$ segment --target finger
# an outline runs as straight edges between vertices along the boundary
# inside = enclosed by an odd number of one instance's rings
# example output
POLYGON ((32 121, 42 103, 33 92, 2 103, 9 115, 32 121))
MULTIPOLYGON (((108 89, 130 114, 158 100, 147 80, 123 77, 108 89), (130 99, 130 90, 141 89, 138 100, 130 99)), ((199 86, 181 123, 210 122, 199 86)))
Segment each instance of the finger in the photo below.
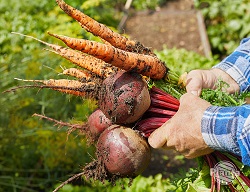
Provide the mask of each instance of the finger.
POLYGON ((169 149, 175 150, 175 146, 169 146, 167 142, 161 147, 162 149, 171 150, 169 149))
POLYGON ((201 78, 196 76, 190 77, 188 74, 186 84, 186 88, 187 92, 192 94, 198 96, 201 94, 202 86, 202 80, 200 79, 201 78))
POLYGON ((156 148, 160 148, 164 146, 164 148, 166 148, 167 138, 166 132, 167 128, 166 123, 160 127, 153 132, 148 139, 148 141, 151 147, 156 148))
POLYGON ((184 158, 191 159, 205 155, 212 153, 214 150, 210 148, 208 148, 206 149, 197 151, 193 151, 191 150, 186 153, 182 154, 186 157, 184 158))

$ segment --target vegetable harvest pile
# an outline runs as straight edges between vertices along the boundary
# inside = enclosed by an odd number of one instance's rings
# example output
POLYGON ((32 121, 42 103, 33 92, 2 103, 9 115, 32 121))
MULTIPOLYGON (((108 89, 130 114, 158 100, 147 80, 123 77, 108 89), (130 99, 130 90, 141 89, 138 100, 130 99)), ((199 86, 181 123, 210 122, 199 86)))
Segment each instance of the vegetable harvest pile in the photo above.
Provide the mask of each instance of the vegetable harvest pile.
MULTIPOLYGON (((14 91, 20 88, 48 88, 68 94, 92 99, 97 102, 98 108, 89 116, 88 121, 82 124, 72 124, 55 120, 45 116, 37 114, 34 115, 46 119, 56 122, 58 125, 69 127, 69 132, 77 130, 84 134, 91 144, 96 145, 96 159, 84 167, 82 172, 74 176, 59 186, 55 191, 57 191, 64 185, 78 177, 83 176, 87 179, 113 182, 120 178, 134 178, 143 172, 147 167, 150 161, 150 148, 146 140, 152 132, 166 122, 178 111, 179 105, 179 98, 185 91, 185 87, 179 82, 179 77, 172 71, 148 48, 143 46, 140 42, 133 41, 119 34, 114 32, 104 25, 99 23, 78 10, 68 5, 62 0, 55 0, 62 10, 77 21, 86 30, 99 37, 103 43, 82 39, 78 39, 55 34, 49 32, 48 34, 64 42, 68 46, 65 47, 45 42, 30 36, 17 33, 16 34, 32 38, 50 47, 51 51, 59 55, 68 60, 78 67, 64 69, 63 74, 74 77, 74 80, 63 79, 37 80, 21 80, 27 82, 34 83, 30 85, 19 86, 6 91, 7 92, 14 91)), ((205 165, 213 168, 218 161, 226 160, 236 164, 240 173, 239 177, 234 178, 236 181, 227 185, 228 189, 234 191, 240 186, 244 190, 250 186, 250 181, 248 177, 243 174, 241 165, 240 158, 230 154, 217 152, 204 156, 201 161, 205 165)), ((233 105, 238 103, 242 104, 243 96, 230 96, 225 93, 219 92, 229 98, 233 105)), ((214 179, 214 172, 211 176, 211 191, 220 190, 220 183, 214 179)), ((207 93, 213 90, 206 90, 203 95, 207 93)), ((208 93, 205 98, 209 100, 208 93)), ((230 103, 225 103, 225 105, 230 105, 230 103)))

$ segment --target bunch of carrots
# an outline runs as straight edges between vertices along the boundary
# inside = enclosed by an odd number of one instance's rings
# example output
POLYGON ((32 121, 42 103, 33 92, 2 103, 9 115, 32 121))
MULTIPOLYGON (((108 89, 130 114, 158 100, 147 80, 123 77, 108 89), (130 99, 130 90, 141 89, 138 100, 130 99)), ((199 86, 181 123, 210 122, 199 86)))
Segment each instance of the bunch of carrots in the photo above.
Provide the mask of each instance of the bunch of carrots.
MULTIPOLYGON (((122 132, 128 127, 135 130, 136 134, 140 134, 139 138, 146 139, 152 132, 163 124, 173 116, 177 111, 179 107, 179 100, 164 91, 161 86, 157 87, 157 82, 163 80, 166 84, 169 83, 174 86, 179 86, 176 80, 172 78, 172 73, 166 65, 148 48, 143 45, 139 42, 131 40, 113 31, 104 25, 94 20, 80 11, 67 4, 62 0, 55 0, 62 10, 77 21, 86 30, 99 37, 103 43, 82 39, 73 38, 48 32, 49 35, 62 41, 68 46, 66 47, 48 43, 33 37, 13 32, 13 33, 32 38, 50 47, 51 51, 70 61, 78 67, 63 70, 63 74, 70 76, 75 77, 75 80, 62 79, 38 80, 21 80, 31 82, 35 84, 20 86, 11 89, 5 92, 15 91, 16 89, 33 87, 44 88, 48 88, 68 94, 98 100, 102 100, 99 91, 103 89, 103 83, 118 74, 128 73, 140 81, 142 87, 145 81, 149 93, 142 93, 150 98, 150 102, 148 106, 136 120, 125 125, 117 121, 117 118, 107 118, 112 111, 108 108, 106 113, 98 109, 99 124, 103 127, 94 130, 95 134, 90 140, 95 142, 102 137, 102 142, 98 140, 97 147, 101 146, 103 152, 103 145, 106 144, 105 136, 119 139, 116 133, 123 134, 122 141, 127 134, 138 139, 134 133, 122 132), (105 132, 106 135, 101 135, 105 132)), ((76 178, 88 175, 88 178, 92 178, 100 180, 106 180, 111 178, 124 177, 135 177, 143 171, 142 167, 135 171, 131 175, 127 173, 123 176, 122 172, 114 173, 108 170, 108 162, 105 164, 106 157, 110 161, 113 160, 108 153, 112 153, 111 149, 115 143, 108 147, 109 151, 105 152, 105 158, 97 153, 98 160, 86 166, 84 171, 74 176, 60 185, 55 191, 57 191, 64 185, 76 178), (90 173, 90 170, 98 170, 101 175, 90 173)), ((82 125, 66 123, 49 118, 38 114, 34 115, 56 122, 59 125, 69 127, 69 132, 76 130, 82 131, 86 133, 91 126, 96 128, 97 125, 90 125, 95 121, 89 121, 82 125)), ((217 151, 209 155, 204 156, 205 162, 212 168, 220 160, 231 160, 226 155, 217 151)), ((214 174, 211 177, 211 191, 220 190, 219 183, 214 180, 214 174)), ((131 99, 125 101, 130 103, 129 114, 133 114, 135 102, 139 102, 131 99)), ((250 180, 241 172, 240 177, 247 186, 250 187, 250 180)), ((129 82, 127 88, 115 93, 119 96, 124 92, 128 92, 133 82, 129 82)), ((143 144, 142 149, 149 153, 147 144, 143 142, 138 142, 143 144)), ((134 160, 131 160, 132 164, 131 167, 135 169, 138 163, 134 160)), ((112 91, 116 84, 114 83, 107 90, 112 91)), ((235 190, 233 184, 229 184, 230 190, 235 190)), ((143 158, 148 160, 151 157, 147 155, 143 158)), ((131 144, 128 148, 132 151, 131 144)), ((126 143, 130 142, 127 137, 126 143)), ((182 92, 184 88, 180 86, 182 92)))

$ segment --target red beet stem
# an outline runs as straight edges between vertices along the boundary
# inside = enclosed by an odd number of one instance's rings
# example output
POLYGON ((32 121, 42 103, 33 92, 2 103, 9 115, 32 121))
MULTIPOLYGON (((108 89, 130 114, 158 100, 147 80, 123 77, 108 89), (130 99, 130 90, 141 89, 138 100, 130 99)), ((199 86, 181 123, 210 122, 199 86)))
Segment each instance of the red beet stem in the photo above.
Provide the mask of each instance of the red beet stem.
POLYGON ((234 192, 236 191, 235 187, 230 183, 228 185, 231 191, 234 192))
POLYGON ((157 96, 159 100, 161 100, 172 103, 178 105, 179 105, 179 100, 174 97, 171 95, 158 88, 154 86, 154 87, 151 88, 151 96, 156 97, 157 99, 157 96))
POLYGON ((151 90, 150 98, 151 96, 151 102, 150 106, 142 118, 135 126, 137 130, 139 130, 144 137, 149 137, 149 136, 153 131, 161 126, 168 120, 173 116, 175 115, 179 107, 179 101, 175 98, 161 90, 159 88, 153 87, 151 90))
POLYGON ((217 156, 222 160, 226 160, 234 164, 238 172, 239 170, 240 174, 239 177, 240 175, 240 177, 249 188, 250 186, 250 179, 242 173, 242 172, 237 166, 230 158, 218 151, 216 151, 213 153, 217 155, 215 156, 217 156))
MULTIPOLYGON (((243 185, 237 177, 238 176, 234 173, 233 172, 234 177, 240 185, 244 192, 245 191, 246 192, 244 189, 244 186, 243 185)), ((243 178, 242 180, 244 181, 243 178)))
POLYGON ((176 113, 176 111, 164 109, 154 107, 150 107, 147 111, 147 113, 151 113, 153 115, 151 116, 156 115, 163 115, 169 117, 171 117, 175 115, 176 113))
POLYGON ((150 117, 152 118, 149 118, 139 121, 136 126, 137 130, 144 132, 148 132, 148 130, 154 130, 158 128, 162 125, 171 118, 166 117, 164 118, 154 117, 150 117))
MULTIPOLYGON (((212 154, 207 154, 209 155, 205 155, 205 159, 208 164, 210 169, 211 169, 212 167, 213 169, 216 164, 216 160, 212 154)), ((211 190, 209 191, 214 191, 215 189, 216 182, 215 179, 214 172, 212 172, 211 179, 211 190)))
POLYGON ((143 137, 148 138, 151 134, 154 131, 164 124, 164 123, 170 119, 172 117, 153 117, 145 119, 144 119, 138 122, 136 126, 136 129, 140 131, 142 136, 145 136, 143 137))
POLYGON ((150 96, 150 97, 158 100, 161 101, 168 103, 172 103, 171 104, 179 106, 180 102, 179 104, 179 101, 174 98, 167 98, 166 96, 155 93, 151 93, 150 96))
POLYGON ((173 97, 171 98, 172 97, 167 97, 164 95, 163 95, 156 93, 151 93, 150 96, 156 99, 170 103, 177 105, 179 105, 179 100, 178 100, 173 97))
POLYGON ((177 111, 179 107, 179 105, 174 104, 159 100, 152 97, 151 98, 151 106, 152 106, 160 108, 164 108, 173 110, 177 111))

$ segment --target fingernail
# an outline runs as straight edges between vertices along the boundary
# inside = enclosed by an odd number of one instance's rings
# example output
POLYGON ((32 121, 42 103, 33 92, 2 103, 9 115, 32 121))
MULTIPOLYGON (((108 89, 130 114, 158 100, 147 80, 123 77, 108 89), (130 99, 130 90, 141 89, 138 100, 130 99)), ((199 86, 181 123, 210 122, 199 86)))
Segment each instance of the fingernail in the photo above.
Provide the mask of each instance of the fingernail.
POLYGON ((190 93, 196 96, 198 96, 198 92, 196 91, 191 91, 190 93))

